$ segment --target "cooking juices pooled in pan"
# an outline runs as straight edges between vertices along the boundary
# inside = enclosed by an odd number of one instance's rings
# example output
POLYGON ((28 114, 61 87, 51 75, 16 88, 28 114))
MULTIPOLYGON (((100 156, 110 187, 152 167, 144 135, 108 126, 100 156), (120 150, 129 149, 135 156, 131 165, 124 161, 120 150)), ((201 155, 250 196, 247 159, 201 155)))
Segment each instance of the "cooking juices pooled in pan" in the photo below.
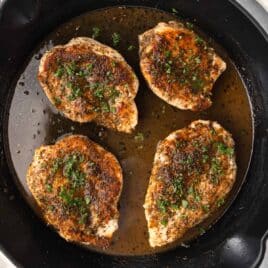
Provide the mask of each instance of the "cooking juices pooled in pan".
MULTIPOLYGON (((97 142, 117 156, 124 171, 124 182, 122 195, 120 201, 120 214, 119 229, 115 234, 111 247, 104 251, 108 254, 123 255, 135 255, 155 253, 174 247, 199 235, 201 226, 205 229, 220 217, 239 189, 245 175, 250 158, 252 143, 252 122, 250 104, 244 85, 238 72, 225 51, 217 44, 201 34, 224 60, 227 64, 227 69, 215 84, 213 91, 213 105, 208 110, 198 113, 178 110, 167 104, 153 94, 148 88, 142 77, 139 69, 138 48, 138 35, 161 21, 167 21, 176 19, 173 15, 159 10, 146 8, 115 8, 93 11, 82 15, 61 26, 54 32, 48 36, 36 50, 20 77, 16 86, 10 108, 8 123, 8 133, 10 153, 21 191, 36 212, 38 211, 27 187, 25 177, 26 171, 32 159, 34 150, 42 144, 52 144, 61 136, 69 133, 85 135, 97 142), (216 120, 232 133, 236 144, 237 161, 238 169, 237 180, 226 204, 202 224, 188 232, 183 239, 166 247, 151 249, 148 243, 148 237, 143 205, 157 143, 173 131, 186 126, 192 121, 198 119, 216 120), (116 48, 134 69, 140 80, 140 86, 136 101, 139 113, 139 122, 133 134, 124 134, 105 129, 92 123, 82 124, 72 122, 58 113, 45 96, 36 78, 41 55, 53 46, 67 43, 72 37, 85 36, 91 37, 93 33, 98 41, 116 48), (116 32, 119 42, 116 47, 112 35, 116 32)), ((100 248, 92 249, 103 252, 100 248)))

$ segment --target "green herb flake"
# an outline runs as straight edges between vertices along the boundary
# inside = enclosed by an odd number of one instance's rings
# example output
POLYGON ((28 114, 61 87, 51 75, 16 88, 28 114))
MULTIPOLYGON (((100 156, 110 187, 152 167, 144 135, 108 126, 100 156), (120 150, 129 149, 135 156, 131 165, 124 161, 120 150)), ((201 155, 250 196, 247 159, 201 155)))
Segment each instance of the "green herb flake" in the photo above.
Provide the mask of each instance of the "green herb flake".
POLYGON ((196 202, 200 202, 201 200, 201 198, 198 192, 194 187, 192 184, 188 189, 188 194, 192 196, 196 202))
POLYGON ((234 153, 234 149, 227 146, 223 143, 221 142, 217 142, 219 143, 216 143, 218 151, 223 154, 230 156, 232 156, 234 153))
POLYGON ((59 195, 60 197, 66 205, 72 205, 73 201, 73 193, 72 191, 68 191, 64 186, 60 188, 62 189, 61 190, 59 195))
POLYGON ((44 162, 40 164, 40 166, 42 169, 47 168, 47 164, 48 163, 44 162))
POLYGON ((110 112, 112 113, 116 113, 116 107, 112 107, 114 106, 110 107, 110 112))
POLYGON ((206 232, 204 228, 202 227, 197 228, 199 229, 200 236, 201 235, 202 235, 206 232))
POLYGON ((106 102, 101 102, 101 106, 100 104, 101 108, 101 111, 105 113, 111 112, 110 111, 110 107, 108 103, 106 102))
POLYGON ((176 147, 177 149, 181 149, 185 147, 186 145, 186 141, 182 140, 180 140, 176 142, 176 147))
POLYGON ((219 178, 222 174, 222 168, 220 162, 217 158, 212 158, 211 163, 211 169, 212 173, 211 177, 211 181, 213 184, 217 184, 219 180, 219 178))
POLYGON ((171 56, 171 51, 170 50, 166 50, 164 53, 166 58, 170 58, 171 56))
POLYGON ((168 220, 165 218, 163 218, 160 223, 164 226, 166 227, 168 223, 168 220))
POLYGON ((210 133, 213 135, 216 135, 216 131, 212 126, 210 129, 210 133))
POLYGON ((79 224, 85 224, 87 221, 88 217, 88 213, 86 212, 82 214, 81 215, 79 220, 79 224))
POLYGON ((87 165, 90 167, 95 167, 96 165, 96 163, 90 160, 87 162, 87 165))
POLYGON ((52 191, 52 185, 50 183, 46 183, 45 186, 47 191, 51 193, 52 191))
POLYGON ((205 41, 199 36, 197 35, 195 38, 196 43, 199 45, 205 45, 205 41))
POLYGON ((204 204, 203 203, 202 208, 205 213, 208 213, 210 208, 210 206, 206 204, 204 204))
POLYGON ((63 76, 64 72, 64 68, 61 66, 60 65, 54 74, 56 77, 61 78, 63 76))
POLYGON ((188 194, 193 195, 194 195, 194 189, 192 185, 188 188, 188 194))
POLYGON ((85 196, 85 202, 87 205, 90 204, 91 200, 92 199, 88 196, 85 196))
POLYGON ((178 14, 178 11, 174 8, 171 9, 172 13, 177 14, 178 14))
POLYGON ((73 76, 75 74, 76 68, 77 68, 75 63, 73 62, 69 64, 67 64, 65 65, 65 69, 67 73, 69 76, 73 76))
POLYGON ((187 28, 192 30, 194 26, 193 25, 192 23, 188 22, 186 22, 186 26, 187 28))
POLYGON ((75 154, 71 155, 70 155, 64 160, 63 175, 65 176, 69 179, 71 183, 73 188, 76 188, 84 185, 85 181, 85 174, 78 169, 78 166, 83 160, 82 156, 79 156, 75 154))
POLYGON ((179 208, 178 204, 171 204, 171 206, 170 207, 175 210, 177 210, 179 208))
POLYGON ((182 174, 180 174, 172 180, 172 185, 174 190, 174 194, 175 193, 180 197, 182 197, 183 193, 183 178, 182 174))
POLYGON ((217 203, 217 207, 221 207, 225 202, 225 199, 223 198, 219 198, 221 199, 218 199, 217 203))
POLYGON ((183 208, 187 208, 188 206, 188 201, 184 199, 181 201, 181 204, 183 208))
POLYGON ((121 40, 121 38, 119 34, 120 33, 116 33, 116 32, 112 34, 112 38, 113 46, 117 47, 119 44, 121 40))
POLYGON ((70 82, 66 85, 71 89, 71 93, 68 97, 68 100, 71 101, 73 101, 79 97, 83 96, 82 95, 82 90, 80 88, 73 85, 70 82))
POLYGON ((129 51, 131 51, 135 49, 135 46, 133 45, 129 45, 127 49, 129 51))
POLYGON ((104 98, 104 88, 100 87, 96 89, 94 93, 94 96, 100 99, 104 98))
POLYGON ((157 202, 157 206, 161 213, 166 213, 167 209, 169 205, 169 201, 164 199, 158 199, 157 202))
POLYGON ((139 132, 134 136, 134 140, 137 142, 143 142, 144 141, 144 137, 143 133, 139 132))
POLYGON ((58 97, 54 97, 53 100, 55 105, 57 106, 61 104, 61 99, 58 97))
POLYGON ((202 157, 202 163, 207 163, 209 158, 209 156, 205 154, 203 154, 202 157))
POLYGON ((79 224, 85 224, 87 222, 88 218, 89 215, 88 210, 84 203, 82 202, 81 201, 79 205, 78 203, 79 207, 79 213, 80 215, 79 224))
POLYGON ((91 63, 87 65, 86 69, 89 74, 91 74, 94 66, 93 63, 91 63))
POLYGON ((100 33, 101 33, 101 29, 100 28, 95 26, 95 27, 92 28, 92 36, 90 36, 94 39, 97 39, 95 38, 99 37, 100 33))
POLYGON ((52 205, 48 205, 48 207, 47 207, 49 211, 53 212, 55 209, 56 208, 52 205))
POLYGON ((51 169, 52 176, 53 175, 55 175, 61 166, 62 162, 62 159, 58 158, 56 158, 53 162, 51 169))

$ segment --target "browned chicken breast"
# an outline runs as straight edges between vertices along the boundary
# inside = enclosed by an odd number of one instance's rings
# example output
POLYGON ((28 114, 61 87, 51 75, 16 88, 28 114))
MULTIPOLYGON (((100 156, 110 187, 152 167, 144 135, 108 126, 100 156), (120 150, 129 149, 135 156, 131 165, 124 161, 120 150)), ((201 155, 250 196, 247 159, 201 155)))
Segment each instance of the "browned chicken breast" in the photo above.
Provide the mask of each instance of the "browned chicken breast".
POLYGON ((216 55, 213 49, 208 47, 205 41, 190 29, 182 24, 174 21, 171 21, 167 23, 161 22, 155 27, 147 31, 139 36, 140 52, 140 64, 141 70, 149 86, 156 95, 168 103, 180 109, 186 110, 187 109, 194 111, 200 111, 210 107, 212 103, 210 98, 213 85, 222 72, 226 69, 226 64, 220 57, 216 55))
POLYGON ((103 149, 103 148, 86 137, 77 135, 71 135, 60 140, 53 145, 47 146, 42 146, 35 151, 33 161, 30 166, 27 173, 27 182, 28 186, 39 206, 47 223, 53 226, 64 239, 87 245, 92 245, 102 247, 108 246, 113 234, 118 228, 118 223, 119 213, 117 208, 117 204, 121 193, 122 185, 122 173, 121 168, 115 156, 103 149))
POLYGON ((137 109, 134 100, 138 90, 138 80, 132 69, 117 51, 90 38, 80 37, 71 40, 69 43, 63 46, 57 46, 52 49, 43 56, 40 63, 38 77, 40 83, 49 99, 65 116, 74 121, 81 122, 87 122, 94 121, 99 124, 109 128, 124 132, 131 132, 137 124, 137 109))
POLYGON ((216 122, 198 120, 191 123, 188 127, 175 131, 158 144, 144 206, 149 232, 149 242, 152 247, 161 246, 165 245, 183 237, 186 231, 198 224, 206 218, 218 208, 224 201, 224 199, 231 189, 234 183, 236 176, 236 166, 234 150, 234 142, 230 134, 216 122))

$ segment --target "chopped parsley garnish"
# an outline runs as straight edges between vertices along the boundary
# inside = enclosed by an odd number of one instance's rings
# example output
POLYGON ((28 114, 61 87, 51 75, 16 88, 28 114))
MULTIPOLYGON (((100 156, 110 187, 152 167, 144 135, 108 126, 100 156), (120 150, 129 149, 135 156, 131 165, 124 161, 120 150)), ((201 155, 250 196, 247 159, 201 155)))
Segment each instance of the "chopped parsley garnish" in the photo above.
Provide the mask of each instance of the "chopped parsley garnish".
POLYGON ((181 149, 185 147, 187 144, 187 142, 183 140, 180 140, 176 142, 176 147, 177 149, 181 149))
POLYGON ((116 108, 111 105, 111 103, 115 103, 115 99, 120 95, 120 93, 115 87, 111 87, 103 83, 92 83, 90 86, 90 88, 93 92, 93 96, 98 100, 99 104, 99 105, 96 109, 96 111, 109 112, 115 112, 116 110, 116 108))
POLYGON ((113 46, 117 47, 119 45, 121 38, 119 34, 115 32, 115 33, 112 34, 112 38, 113 46))
POLYGON ((45 185, 46 189, 48 192, 52 192, 52 185, 50 183, 46 183, 45 185))
POLYGON ((201 227, 199 227, 199 231, 200 235, 203 235, 205 233, 205 229, 201 227))
POLYGON ((48 210, 52 212, 56 209, 55 208, 53 205, 48 205, 48 210))
POLYGON ((209 212, 210 206, 208 205, 202 205, 202 208, 205 213, 208 213, 209 212))
POLYGON ((82 156, 76 155, 78 154, 72 154, 74 155, 69 155, 64 161, 63 171, 63 175, 67 177, 70 180, 73 187, 74 188, 76 188, 84 185, 85 181, 85 174, 78 169, 78 166, 83 160, 82 156))
POLYGON ((94 39, 97 39, 95 38, 99 37, 101 31, 99 27, 94 27, 92 28, 92 32, 93 32, 91 37, 94 39))
POLYGON ((129 45, 127 49, 129 51, 131 51, 135 49, 135 46, 133 45, 129 45))
POLYGON ((94 66, 93 63, 91 63, 87 65, 87 70, 90 75, 92 71, 94 66))
POLYGON ((218 199, 217 203, 217 207, 221 207, 225 202, 225 199, 223 198, 219 198, 221 199, 218 199))
POLYGON ((78 87, 72 84, 71 82, 67 82, 66 86, 67 84, 67 86, 71 91, 72 92, 68 95, 67 99, 68 97, 68 100, 72 101, 82 96, 82 90, 78 87))
POLYGON ((192 30, 194 26, 193 25, 192 23, 188 22, 186 22, 186 27, 191 30, 192 30))
POLYGON ((181 204, 183 208, 187 208, 188 206, 188 201, 184 199, 181 201, 181 204))
POLYGON ((143 133, 139 132, 135 135, 135 137, 134 138, 136 142, 143 142, 144 141, 144 137, 143 133))
POLYGON ((168 222, 169 221, 165 218, 164 217, 161 221, 161 223, 163 226, 167 226, 168 222))
POLYGON ((61 190, 59 195, 60 197, 66 205, 71 206, 72 206, 74 201, 73 202, 73 197, 74 191, 72 190, 67 190, 67 188, 63 186, 62 188, 61 186, 61 190))
POLYGON ((158 199, 157 202, 157 206, 161 213, 166 213, 167 209, 169 205, 169 201, 164 199, 158 199))
POLYGON ((222 168, 220 162, 217 158, 212 158, 211 163, 211 169, 212 173, 211 178, 212 183, 217 184, 219 180, 219 178, 222 174, 222 168))
POLYGON ((171 9, 172 13, 177 14, 179 12, 174 8, 171 9))
POLYGON ((207 163, 209 158, 209 156, 205 154, 203 154, 202 157, 202 163, 207 163))
POLYGON ((54 73, 56 77, 61 78, 63 76, 64 72, 64 68, 61 66, 59 66, 55 73, 54 73))
POLYGON ((221 142, 217 142, 219 143, 216 143, 217 148, 220 153, 230 156, 232 156, 234 152, 233 148, 231 148, 227 146, 223 143, 221 142))
POLYGON ((110 107, 108 103, 106 102, 101 102, 101 106, 100 104, 101 108, 101 111, 104 112, 110 112, 110 107))
POLYGON ((198 45, 205 45, 205 42, 200 36, 196 35, 195 40, 198 45))
POLYGON ((179 176, 175 177, 172 181, 172 185, 174 189, 174 193, 175 193, 180 197, 182 197, 183 193, 183 177, 181 173, 179 176))
MULTIPOLYGON (((90 195, 81 196, 81 187, 85 185, 86 181, 86 174, 80 170, 80 165, 85 161, 85 157, 79 153, 74 153, 63 156, 65 158, 56 158, 53 163, 51 169, 52 175, 55 175, 58 170, 62 168, 62 175, 68 179, 68 183, 61 187, 58 196, 62 200, 63 204, 63 209, 68 213, 73 212, 79 217, 77 221, 81 224, 87 223, 89 214, 88 206, 92 201, 90 195)), ((52 193, 52 184, 48 181, 45 185, 47 191, 52 193)), ((95 163, 91 161, 88 161, 87 164, 91 167, 95 166, 95 163)))
POLYGON ((52 175, 55 175, 56 173, 59 169, 62 163, 62 159, 58 158, 56 158, 53 163, 51 169, 52 175))
POLYGON ((59 196, 63 201, 66 207, 66 209, 70 209, 74 208, 78 209, 76 210, 79 216, 79 224, 84 224, 87 222, 88 218, 89 215, 87 205, 90 203, 87 203, 86 199, 84 199, 80 197, 75 196, 74 190, 72 189, 67 189, 64 185, 61 189, 59 196))
POLYGON ((69 83, 68 86, 71 90, 71 94, 68 96, 68 100, 72 101, 82 96, 82 90, 78 87, 74 86, 74 85, 69 83))
POLYGON ((65 65, 65 70, 69 76, 73 76, 74 75, 77 68, 76 64, 73 62, 65 65))
POLYGON ((61 104, 61 99, 58 97, 54 97, 53 101, 54 99, 54 103, 56 106, 61 104))
POLYGON ((87 209, 83 206, 79 208, 80 215, 79 224, 85 224, 87 222, 89 214, 87 211, 87 209))
POLYGON ((91 200, 92 199, 88 196, 85 197, 85 202, 87 205, 90 204, 91 200))
POLYGON ((212 126, 210 129, 210 133, 213 135, 216 135, 216 131, 212 126))
POLYGON ((193 92, 197 92, 203 89, 204 85, 204 80, 199 77, 198 77, 194 75, 192 76, 192 80, 191 84, 192 90, 193 92))

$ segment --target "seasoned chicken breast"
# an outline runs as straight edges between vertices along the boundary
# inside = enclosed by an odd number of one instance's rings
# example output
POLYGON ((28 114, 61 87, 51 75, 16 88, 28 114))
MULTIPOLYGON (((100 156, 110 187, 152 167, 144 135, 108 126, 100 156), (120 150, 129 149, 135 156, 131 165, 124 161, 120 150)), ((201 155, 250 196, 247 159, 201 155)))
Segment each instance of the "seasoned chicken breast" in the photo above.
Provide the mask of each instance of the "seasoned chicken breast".
POLYGON ((82 37, 72 39, 67 45, 54 47, 43 56, 40 63, 38 77, 40 83, 49 99, 56 107, 60 111, 71 120, 79 122, 87 122, 94 121, 99 124, 109 128, 124 132, 131 132, 137 124, 137 109, 134 100, 137 93, 139 84, 136 76, 131 68, 117 51, 90 38, 82 37))
POLYGON ((216 122, 198 120, 191 123, 188 127, 175 131, 158 144, 144 205, 149 233, 149 242, 152 247, 162 246, 172 242, 182 237, 188 230, 201 222, 217 209, 221 205, 233 186, 236 176, 236 166, 234 150, 234 142, 230 134, 216 122))
POLYGON ((99 145, 90 140, 86 136, 72 135, 63 138, 53 145, 45 146, 36 149, 33 160, 27 172, 27 183, 29 188, 41 210, 47 223, 53 226, 64 239, 82 244, 103 247, 108 246, 113 234, 118 228, 118 222, 119 214, 117 206, 122 187, 122 173, 121 168, 115 156, 105 150, 99 145))
POLYGON ((149 86, 156 95, 168 103, 180 109, 196 111, 200 111, 210 107, 212 103, 210 98, 213 85, 222 72, 226 69, 226 63, 215 53, 213 49, 209 47, 205 41, 189 28, 189 24, 184 25, 178 22, 171 21, 167 23, 161 22, 155 27, 147 31, 139 36, 140 54, 140 64, 141 70, 149 86))

